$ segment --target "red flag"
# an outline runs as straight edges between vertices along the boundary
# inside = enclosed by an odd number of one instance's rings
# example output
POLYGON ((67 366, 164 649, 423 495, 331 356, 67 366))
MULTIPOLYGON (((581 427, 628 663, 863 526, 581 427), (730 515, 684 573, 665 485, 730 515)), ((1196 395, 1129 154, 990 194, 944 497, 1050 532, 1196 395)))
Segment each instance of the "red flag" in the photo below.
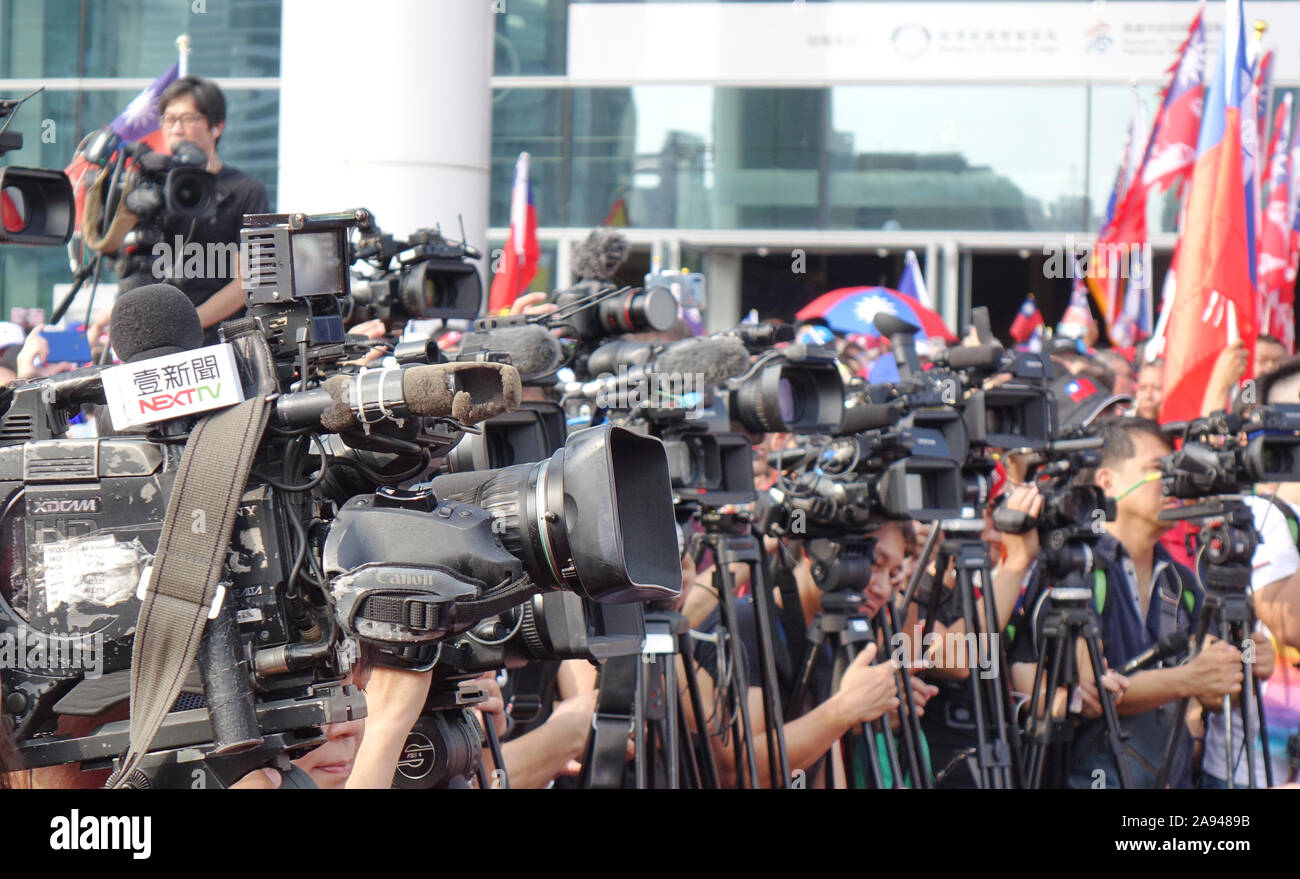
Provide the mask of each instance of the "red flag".
POLYGON ((1032 295, 1026 297, 1010 328, 1010 334, 1017 343, 1025 343, 1033 333, 1036 328, 1044 324, 1043 318, 1032 295))
POLYGON ((1287 149, 1290 138, 1292 95, 1287 93, 1278 107, 1269 148, 1270 160, 1265 181, 1267 198, 1260 235, 1257 271, 1262 324, 1266 325, 1268 333, 1281 341, 1289 351, 1293 351, 1294 321, 1291 303, 1283 301, 1282 292, 1289 263, 1292 226, 1290 207, 1291 190, 1290 175, 1293 171, 1287 149))
POLYGON ((1160 414, 1162 422, 1187 420, 1198 415, 1217 356, 1230 343, 1240 338, 1252 353, 1258 329, 1255 288, 1252 279, 1254 241, 1248 190, 1254 183, 1244 169, 1249 158, 1242 141, 1243 103, 1250 100, 1250 73, 1246 62, 1241 0, 1228 0, 1221 60, 1207 96, 1205 112, 1189 194, 1186 220, 1175 267, 1178 284, 1166 336, 1165 386, 1160 414))
POLYGON ((530 178, 530 155, 523 151, 517 160, 515 178, 512 193, 510 225, 502 259, 492 283, 490 292, 489 309, 493 314, 508 309, 525 289, 535 276, 539 259, 539 248, 537 238, 537 219, 530 178))

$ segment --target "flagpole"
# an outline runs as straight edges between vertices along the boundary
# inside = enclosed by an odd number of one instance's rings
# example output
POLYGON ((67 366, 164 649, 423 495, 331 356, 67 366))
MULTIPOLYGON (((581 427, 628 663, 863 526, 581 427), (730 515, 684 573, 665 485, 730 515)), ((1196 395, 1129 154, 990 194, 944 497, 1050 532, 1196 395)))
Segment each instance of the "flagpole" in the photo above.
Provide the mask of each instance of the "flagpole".
POLYGON ((178 52, 178 76, 183 77, 188 75, 188 65, 191 42, 191 37, 187 34, 182 34, 176 38, 175 42, 178 52))

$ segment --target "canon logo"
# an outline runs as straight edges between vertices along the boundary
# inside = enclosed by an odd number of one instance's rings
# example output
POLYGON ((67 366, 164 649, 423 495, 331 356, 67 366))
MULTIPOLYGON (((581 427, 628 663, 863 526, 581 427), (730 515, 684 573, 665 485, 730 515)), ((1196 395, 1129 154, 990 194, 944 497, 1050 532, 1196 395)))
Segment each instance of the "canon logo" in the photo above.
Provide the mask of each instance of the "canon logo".
POLYGON ((54 499, 37 499, 29 502, 29 514, 74 513, 94 513, 100 511, 101 505, 98 498, 67 499, 54 499))
POLYGON ((433 574, 421 572, 405 572, 379 571, 376 576, 378 582, 387 585, 406 586, 410 585, 419 586, 432 586, 437 585, 433 574))

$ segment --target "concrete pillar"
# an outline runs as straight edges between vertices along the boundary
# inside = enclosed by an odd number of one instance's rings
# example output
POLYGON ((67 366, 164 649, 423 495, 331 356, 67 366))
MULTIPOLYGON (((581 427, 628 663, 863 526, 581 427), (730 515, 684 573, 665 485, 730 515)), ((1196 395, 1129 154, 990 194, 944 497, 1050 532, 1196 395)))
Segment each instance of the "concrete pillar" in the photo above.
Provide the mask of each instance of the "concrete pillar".
POLYGON ((710 333, 733 328, 741 318, 741 257, 739 253, 731 252, 709 251, 705 257, 705 264, 702 270, 707 278, 707 299, 706 328, 710 333))
POLYGON ((959 250, 956 240, 948 239, 942 243, 942 267, 943 275, 942 298, 937 300, 940 304, 940 312, 945 321, 954 332, 960 334, 959 318, 960 306, 959 271, 959 250))
POLYGON ((418 228, 440 226, 445 237, 460 241, 460 216, 469 242, 485 254, 478 266, 488 288, 491 256, 487 251, 491 142, 491 75, 494 20, 490 4, 460 0, 391 0, 359 6, 349 0, 283 0, 282 23, 278 211, 319 213, 365 207, 373 211, 381 228, 401 238, 418 228))

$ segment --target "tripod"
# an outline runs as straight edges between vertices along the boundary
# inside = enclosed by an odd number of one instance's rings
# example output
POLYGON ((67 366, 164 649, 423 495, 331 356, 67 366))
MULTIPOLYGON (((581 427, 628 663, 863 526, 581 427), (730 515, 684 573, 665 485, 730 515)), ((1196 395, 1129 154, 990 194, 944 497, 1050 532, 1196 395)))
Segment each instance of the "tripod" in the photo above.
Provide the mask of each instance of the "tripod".
MULTIPOLYGON (((807 633, 807 646, 791 702, 792 707, 801 704, 811 685, 824 646, 829 646, 832 659, 832 691, 837 689, 845 671, 866 643, 874 643, 880 634, 893 632, 893 624, 889 606, 884 607, 873 621, 858 611, 865 602, 863 594, 852 591, 836 591, 822 594, 822 608, 807 633)), ((929 772, 921 760, 919 718, 912 705, 905 673, 901 667, 894 670, 900 695, 900 725, 904 741, 904 750, 901 760, 896 739, 885 717, 864 725, 857 731, 865 745, 867 775, 875 788, 904 788, 904 768, 915 784, 930 788, 929 772), (889 775, 887 780, 876 745, 878 740, 884 742, 889 775)), ((856 762, 856 749, 852 731, 841 739, 840 745, 845 767, 846 783, 852 788, 860 772, 856 762)), ((825 785, 829 788, 834 785, 828 768, 825 785)))
POLYGON ((970 696, 975 730, 974 773, 978 787, 1000 789, 1023 786, 1022 768, 1017 759, 1019 751, 1019 729, 1008 720, 1012 716, 1010 692, 1004 675, 1008 665, 1005 648, 998 636, 1000 630, 986 545, 978 537, 983 524, 974 520, 956 519, 939 522, 930 533, 902 604, 906 608, 919 585, 942 530, 958 536, 944 539, 938 547, 935 582, 930 598, 923 638, 930 633, 937 616, 941 587, 950 563, 955 573, 955 586, 967 635, 970 696), (983 621, 979 617, 976 608, 976 585, 983 587, 983 621), (992 672, 986 677, 981 670, 986 668, 992 672))
MULTIPOLYGON (((1256 625, 1252 597, 1249 593, 1253 556, 1257 543, 1251 511, 1240 499, 1226 500, 1218 499, 1184 509, 1184 516, 1189 519, 1213 514, 1216 518, 1201 526, 1200 539, 1208 562, 1205 577, 1206 595, 1192 641, 1194 651, 1198 649, 1210 631, 1227 644, 1243 645, 1256 625)), ((1243 653, 1242 667, 1244 683, 1239 701, 1243 727, 1243 746, 1247 764, 1248 788, 1256 788, 1254 748, 1257 738, 1261 746, 1267 786, 1274 784, 1272 763, 1268 745, 1261 682, 1253 673, 1253 661, 1243 653)), ((1230 789, 1235 787, 1232 736, 1231 698, 1226 693, 1222 698, 1221 721, 1224 727, 1226 780, 1230 789)), ((1185 729, 1185 723, 1176 722, 1171 730, 1156 787, 1163 788, 1169 783, 1175 757, 1185 729)), ((1190 699, 1184 698, 1179 704, 1178 719, 1184 716, 1190 699)))
POLYGON ((630 729, 635 743, 633 784, 637 790, 659 786, 660 777, 668 789, 679 789, 684 781, 689 788, 718 787, 717 769, 707 739, 695 742, 687 725, 676 674, 678 656, 684 664, 688 695, 696 718, 704 717, 689 641, 689 626, 685 617, 674 611, 645 611, 644 616, 644 637, 639 653, 608 657, 601 668, 597 708, 583 761, 582 787, 611 789, 623 787, 627 736, 630 729))
POLYGON ((685 665, 688 695, 695 718, 702 717, 703 708, 690 651, 688 622, 682 614, 670 611, 647 611, 645 619, 646 635, 643 659, 645 666, 643 715, 647 723, 646 756, 649 778, 656 778, 655 771, 661 760, 668 789, 718 787, 717 771, 712 752, 706 739, 700 738, 701 749, 696 747, 682 709, 682 694, 675 681, 678 656, 685 665))
POLYGON ((1067 712, 1058 717, 1053 715, 1051 703, 1058 688, 1065 686, 1070 693, 1080 682, 1076 653, 1078 641, 1083 639, 1101 703, 1108 743, 1118 768, 1121 789, 1131 787, 1124 741, 1113 699, 1101 682, 1104 675, 1099 627, 1096 616, 1089 604, 1092 597, 1092 589, 1064 584, 1050 589, 1043 616, 1040 658, 1035 673, 1029 710, 1030 741, 1024 757, 1029 787, 1041 788, 1048 757, 1055 757, 1055 782, 1063 787, 1070 767, 1072 733, 1067 712), (1047 683, 1046 689, 1041 688, 1045 678, 1047 683), (1040 705, 1044 716, 1039 716, 1040 705))
POLYGON ((789 764, 785 745, 783 712, 777 685, 771 610, 772 600, 770 587, 765 572, 762 540, 749 530, 750 520, 747 514, 707 509, 699 517, 705 529, 700 545, 712 551, 714 562, 713 583, 718 598, 720 650, 726 649, 732 672, 732 691, 730 699, 735 709, 732 724, 734 757, 738 784, 759 787, 761 783, 753 742, 753 733, 748 712, 748 682, 734 605, 735 588, 730 564, 744 564, 749 570, 754 611, 770 779, 772 787, 788 788, 790 781, 789 764))

